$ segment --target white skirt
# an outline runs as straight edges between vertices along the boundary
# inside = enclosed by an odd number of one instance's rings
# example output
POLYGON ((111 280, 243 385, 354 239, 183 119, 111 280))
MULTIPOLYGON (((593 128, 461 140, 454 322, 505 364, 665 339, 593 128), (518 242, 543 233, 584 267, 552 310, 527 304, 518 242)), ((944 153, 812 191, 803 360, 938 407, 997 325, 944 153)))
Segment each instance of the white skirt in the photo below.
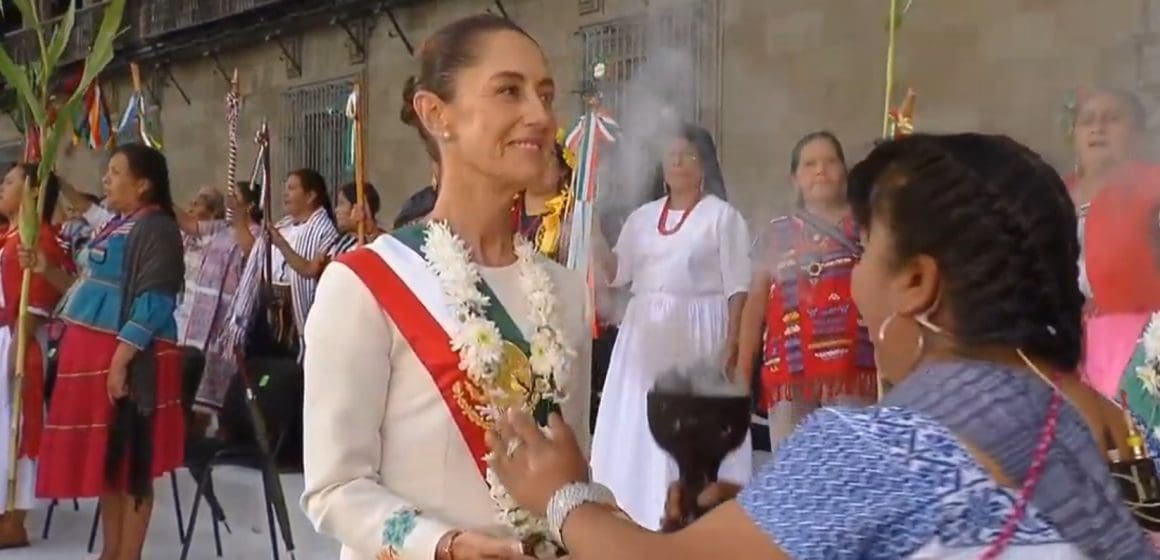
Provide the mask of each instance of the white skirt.
MULTIPOLYGON (((12 414, 11 413, 12 397, 9 382, 9 352, 15 352, 11 330, 7 327, 0 327, 0 512, 7 511, 8 501, 12 414)), ((36 506, 35 487, 36 464, 34 460, 23 458, 17 462, 16 510, 33 510, 36 506)), ((31 343, 37 343, 35 337, 31 343)), ((25 407, 31 403, 22 403, 25 407)))
MULTIPOLYGON (((728 304, 724 296, 687 297, 655 294, 634 294, 628 305, 614 346, 598 412, 592 447, 592 473, 594 480, 608 486, 615 494, 619 506, 640 525, 655 530, 659 528, 668 487, 678 476, 676 464, 656 443, 650 432, 647 419, 647 395, 661 373, 677 365, 689 365, 710 359, 714 363, 723 363, 722 351, 728 334, 728 304)), ((752 446, 748 435, 745 443, 726 458, 719 472, 720 479, 742 484, 748 481, 752 473, 752 446)))

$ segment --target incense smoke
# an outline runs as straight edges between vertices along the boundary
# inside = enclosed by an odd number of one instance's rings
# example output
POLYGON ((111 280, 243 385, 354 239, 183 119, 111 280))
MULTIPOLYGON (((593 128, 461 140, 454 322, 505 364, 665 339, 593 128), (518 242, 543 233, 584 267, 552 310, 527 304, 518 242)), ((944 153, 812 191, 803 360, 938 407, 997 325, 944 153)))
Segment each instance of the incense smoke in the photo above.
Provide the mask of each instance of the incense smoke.
MULTIPOLYGON (((616 143, 608 148, 598 173, 600 184, 596 206, 598 222, 608 240, 614 244, 621 228, 630 213, 641 205, 660 196, 660 165, 664 155, 684 123, 694 121, 697 85, 701 77, 694 72, 696 56, 693 45, 666 42, 663 30, 675 11, 692 10, 699 2, 688 0, 671 0, 648 3, 644 28, 645 43, 639 65, 633 67, 630 79, 619 91, 621 100, 615 115, 623 133, 616 143)), ((597 302, 597 312, 602 317, 619 321, 628 296, 609 289, 597 302)))
POLYGON ((702 360, 688 365, 676 366, 664 371, 658 376, 654 389, 659 392, 702 396, 725 397, 743 397, 748 395, 748 388, 733 382, 727 377, 721 367, 708 360, 702 360))

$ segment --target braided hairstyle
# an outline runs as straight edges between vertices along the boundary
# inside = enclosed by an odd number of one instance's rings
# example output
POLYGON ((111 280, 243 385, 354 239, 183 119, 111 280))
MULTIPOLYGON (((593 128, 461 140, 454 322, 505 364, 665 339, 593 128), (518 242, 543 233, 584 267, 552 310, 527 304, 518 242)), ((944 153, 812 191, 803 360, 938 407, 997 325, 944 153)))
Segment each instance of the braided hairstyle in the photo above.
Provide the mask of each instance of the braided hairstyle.
POLYGON ((1082 350, 1081 314, 1084 300, 1078 285, 1077 215, 1062 179, 1038 154, 1005 136, 971 134, 942 135, 919 134, 881 144, 851 171, 847 190, 855 219, 868 231, 875 219, 891 229, 898 266, 921 253, 935 259, 942 274, 941 302, 948 307, 953 324, 947 328, 964 347, 1003 346, 1020 348, 1067 372, 1077 368, 1082 350))

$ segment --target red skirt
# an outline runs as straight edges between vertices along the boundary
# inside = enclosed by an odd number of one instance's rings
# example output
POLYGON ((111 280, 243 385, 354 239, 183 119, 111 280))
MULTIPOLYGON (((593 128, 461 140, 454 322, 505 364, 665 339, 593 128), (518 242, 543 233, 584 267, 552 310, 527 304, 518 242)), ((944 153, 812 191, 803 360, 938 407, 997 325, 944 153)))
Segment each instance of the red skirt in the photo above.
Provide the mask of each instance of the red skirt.
MULTIPOLYGON (((109 484, 106 474, 106 462, 113 408, 107 397, 106 378, 111 358, 119 342, 116 336, 69 322, 61 340, 57 379, 41 441, 36 493, 38 497, 58 499, 99 496, 110 491, 127 491, 128 479, 127 474, 122 486, 109 484)), ((157 353, 156 408, 152 417, 151 476, 156 478, 183 465, 185 428, 181 404, 181 355, 174 344, 156 340, 152 351, 157 353)))

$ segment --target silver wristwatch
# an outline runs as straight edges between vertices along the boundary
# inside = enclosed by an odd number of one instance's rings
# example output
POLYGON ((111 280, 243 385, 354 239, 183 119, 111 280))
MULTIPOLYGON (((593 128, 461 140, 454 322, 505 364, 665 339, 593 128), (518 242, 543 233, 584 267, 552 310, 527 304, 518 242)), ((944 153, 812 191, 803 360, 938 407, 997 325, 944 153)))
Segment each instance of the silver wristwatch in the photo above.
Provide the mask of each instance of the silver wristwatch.
POLYGON ((568 516, 578 507, 587 503, 594 503, 613 506, 617 505, 612 491, 603 485, 596 483, 584 483, 576 482, 568 484, 557 490, 548 503, 547 512, 547 520, 551 535, 558 545, 564 546, 561 529, 568 516))

